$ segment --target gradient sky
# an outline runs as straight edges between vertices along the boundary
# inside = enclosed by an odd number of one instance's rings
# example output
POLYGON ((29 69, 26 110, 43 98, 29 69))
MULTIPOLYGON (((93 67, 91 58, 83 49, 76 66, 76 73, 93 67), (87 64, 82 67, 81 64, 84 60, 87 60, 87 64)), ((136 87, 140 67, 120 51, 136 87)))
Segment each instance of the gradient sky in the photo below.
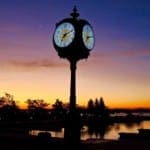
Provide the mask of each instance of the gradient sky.
POLYGON ((52 38, 56 23, 64 18, 69 17, 75 4, 80 14, 80 18, 88 20, 91 24, 95 32, 96 42, 95 46, 90 56, 87 60, 83 60, 78 63, 77 76, 77 103, 81 105, 86 105, 89 98, 103 97, 107 106, 110 107, 150 107, 150 0, 0 0, 0 69, 0 96, 3 96, 5 92, 12 94, 19 105, 25 105, 24 101, 29 98, 40 99, 44 99, 52 105, 57 98, 59 98, 64 102, 69 102, 70 75, 69 64, 67 60, 59 58, 52 44, 52 38))

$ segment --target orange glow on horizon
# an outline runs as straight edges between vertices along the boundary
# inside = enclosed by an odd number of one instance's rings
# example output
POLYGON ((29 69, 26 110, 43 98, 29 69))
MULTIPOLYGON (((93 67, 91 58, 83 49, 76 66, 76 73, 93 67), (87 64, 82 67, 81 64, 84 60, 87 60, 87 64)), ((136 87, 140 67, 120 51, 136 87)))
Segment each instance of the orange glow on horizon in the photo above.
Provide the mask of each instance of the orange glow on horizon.
MULTIPOLYGON (((112 101, 106 100, 103 96, 104 101, 106 106, 111 109, 115 108, 130 109, 136 109, 141 108, 146 109, 150 109, 150 100, 145 100, 139 101, 137 100, 136 102, 136 100, 128 102, 122 101, 124 102, 119 101, 115 100, 117 101, 113 100, 112 101)), ((28 99, 20 101, 15 100, 19 103, 16 104, 20 107, 18 108, 25 109, 27 108, 27 104, 24 102, 28 99)), ((82 101, 84 100, 77 99, 77 103, 78 105, 83 107, 87 107, 87 104, 89 99, 82 101)), ((49 98, 49 100, 45 98, 42 99, 46 101, 45 102, 49 103, 49 106, 46 108, 51 108, 53 104, 54 104, 56 99, 60 97, 57 97, 50 100, 49 98)), ((60 98, 64 104, 69 103, 69 99, 67 100, 64 98, 60 98)), ((95 100, 95 98, 92 99, 95 100)), ((34 98, 37 99, 39 98, 34 98)))

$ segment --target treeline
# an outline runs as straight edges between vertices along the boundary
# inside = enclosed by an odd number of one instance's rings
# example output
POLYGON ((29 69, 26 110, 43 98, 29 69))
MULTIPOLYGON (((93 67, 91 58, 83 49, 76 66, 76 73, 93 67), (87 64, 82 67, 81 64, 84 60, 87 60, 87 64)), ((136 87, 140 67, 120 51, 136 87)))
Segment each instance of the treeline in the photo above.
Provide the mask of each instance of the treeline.
MULTIPOLYGON (((54 120, 65 119, 65 117, 69 110, 69 104, 64 104, 61 100, 57 99, 56 100, 54 104, 52 104, 51 108, 47 108, 50 104, 41 99, 29 99, 26 101, 27 107, 27 109, 25 110, 20 109, 17 103, 14 99, 14 96, 8 93, 5 93, 5 95, 1 97, 0 98, 0 121, 20 121, 39 120, 49 120, 53 119, 54 120)), ((86 119, 89 116, 94 116, 98 117, 107 116, 109 112, 108 109, 105 104, 103 98, 98 99, 98 98, 94 99, 90 99, 88 102, 86 107, 85 108, 78 106, 77 105, 77 109, 80 113, 82 117, 86 119)))

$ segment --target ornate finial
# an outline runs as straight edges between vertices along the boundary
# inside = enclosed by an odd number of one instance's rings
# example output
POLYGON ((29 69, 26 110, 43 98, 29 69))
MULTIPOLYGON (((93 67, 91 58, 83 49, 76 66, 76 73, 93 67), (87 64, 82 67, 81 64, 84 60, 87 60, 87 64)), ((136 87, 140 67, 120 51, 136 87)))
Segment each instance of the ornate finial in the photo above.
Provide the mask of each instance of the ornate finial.
POLYGON ((78 19, 76 18, 80 15, 77 11, 76 5, 75 7, 74 5, 73 11, 70 15, 75 19, 78 19))

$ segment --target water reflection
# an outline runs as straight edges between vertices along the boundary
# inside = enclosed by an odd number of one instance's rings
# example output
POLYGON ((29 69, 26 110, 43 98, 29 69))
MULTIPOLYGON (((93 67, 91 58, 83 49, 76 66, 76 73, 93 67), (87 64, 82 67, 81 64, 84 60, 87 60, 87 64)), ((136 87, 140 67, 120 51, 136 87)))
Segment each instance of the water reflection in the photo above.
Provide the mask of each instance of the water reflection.
MULTIPOLYGON (((119 123, 109 124, 105 122, 106 123, 99 122, 91 124, 84 126, 83 127, 81 131, 81 140, 94 139, 110 139, 117 140, 119 137, 119 133, 122 132, 138 133, 138 129, 150 129, 150 121, 144 121, 140 123, 119 123)), ((47 131, 33 130, 29 132, 29 134, 34 135, 38 135, 39 132, 47 132, 51 133, 52 138, 53 137, 57 137, 62 138, 64 137, 64 130, 63 127, 61 131, 47 131)))
POLYGON ((96 121, 89 121, 88 126, 88 134, 91 139, 93 136, 93 134, 95 138, 100 139, 104 139, 104 135, 110 130, 110 126, 108 122, 109 121, 103 120, 100 120, 96 121))
POLYGON ((53 137, 63 138, 64 134, 64 128, 62 128, 61 131, 47 131, 41 130, 43 131, 39 130, 33 130, 29 131, 29 135, 37 136, 39 133, 43 132, 43 133, 47 132, 51 134, 52 138, 53 137))

